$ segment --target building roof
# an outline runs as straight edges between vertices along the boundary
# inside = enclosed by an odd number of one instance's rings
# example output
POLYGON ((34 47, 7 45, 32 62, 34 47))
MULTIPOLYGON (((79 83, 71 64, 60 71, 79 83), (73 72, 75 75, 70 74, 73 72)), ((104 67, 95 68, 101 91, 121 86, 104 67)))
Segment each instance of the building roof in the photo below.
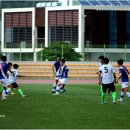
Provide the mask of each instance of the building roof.
POLYGON ((123 7, 130 7, 130 0, 78 0, 78 1, 81 5, 92 6, 109 6, 112 7, 110 6, 123 7))

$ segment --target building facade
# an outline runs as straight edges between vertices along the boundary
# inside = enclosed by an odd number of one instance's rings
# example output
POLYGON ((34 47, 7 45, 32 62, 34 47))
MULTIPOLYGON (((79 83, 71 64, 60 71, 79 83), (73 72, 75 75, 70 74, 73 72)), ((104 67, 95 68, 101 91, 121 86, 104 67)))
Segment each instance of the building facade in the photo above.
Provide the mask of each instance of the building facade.
POLYGON ((119 0, 109 1, 97 0, 99 1, 93 0, 59 0, 59 2, 38 3, 36 8, 28 8, 2 9, 2 30, 1 49, 3 53, 6 53, 11 60, 32 60, 37 61, 37 52, 41 50, 41 48, 47 47, 50 44, 56 42, 64 42, 72 44, 77 52, 81 53, 83 56, 83 61, 89 60, 96 60, 97 55, 105 54, 109 57, 112 57, 115 61, 118 56, 121 58, 127 58, 128 60, 130 49, 130 0, 123 1, 119 0), (112 56, 118 54, 115 59, 112 56), (19 59, 20 56, 23 59, 19 59))

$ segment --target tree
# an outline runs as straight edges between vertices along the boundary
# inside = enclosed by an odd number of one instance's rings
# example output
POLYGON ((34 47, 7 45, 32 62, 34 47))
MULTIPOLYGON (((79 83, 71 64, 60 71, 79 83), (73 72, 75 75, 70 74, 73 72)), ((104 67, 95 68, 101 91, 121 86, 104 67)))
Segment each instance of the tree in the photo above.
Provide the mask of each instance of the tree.
POLYGON ((63 58, 68 61, 80 61, 80 58, 82 58, 82 55, 74 50, 72 45, 71 45, 67 43, 59 42, 54 42, 56 43, 51 43, 49 46, 49 47, 42 48, 44 49, 38 52, 38 59, 43 61, 47 59, 49 60, 47 61, 52 61, 56 60, 56 55, 60 54, 61 56, 62 54, 62 44, 63 46, 63 58))

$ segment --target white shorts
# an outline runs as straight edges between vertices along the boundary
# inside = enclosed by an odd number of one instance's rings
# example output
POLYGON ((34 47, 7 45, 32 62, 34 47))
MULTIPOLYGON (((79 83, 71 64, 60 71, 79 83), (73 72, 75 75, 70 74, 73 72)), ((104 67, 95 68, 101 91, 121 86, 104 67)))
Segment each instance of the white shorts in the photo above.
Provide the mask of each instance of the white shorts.
POLYGON ((59 80, 61 78, 59 77, 55 77, 55 80, 59 80))
POLYGON ((68 78, 62 78, 64 79, 59 79, 59 82, 62 84, 67 84, 68 78))
POLYGON ((3 87, 6 87, 10 85, 11 83, 9 79, 1 79, 1 83, 3 87))
POLYGON ((128 87, 129 82, 122 82, 122 88, 124 88, 128 87))

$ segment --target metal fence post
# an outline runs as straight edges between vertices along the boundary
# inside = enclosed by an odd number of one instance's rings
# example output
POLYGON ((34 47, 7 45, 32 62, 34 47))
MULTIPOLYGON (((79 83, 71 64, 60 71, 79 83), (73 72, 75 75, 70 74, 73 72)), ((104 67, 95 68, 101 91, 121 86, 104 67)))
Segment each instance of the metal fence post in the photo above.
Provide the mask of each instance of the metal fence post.
POLYGON ((41 62, 42 60, 43 53, 42 50, 43 50, 42 43, 41 44, 41 62))
POLYGON ((104 58, 106 55, 106 45, 104 43, 104 58))
POLYGON ((126 43, 124 47, 125 51, 125 63, 127 59, 126 56, 127 50, 126 45, 126 43))
POLYGON ((64 46, 62 42, 62 58, 64 58, 64 46))
POLYGON ((20 46, 20 61, 22 61, 21 49, 21 43, 20 46))

